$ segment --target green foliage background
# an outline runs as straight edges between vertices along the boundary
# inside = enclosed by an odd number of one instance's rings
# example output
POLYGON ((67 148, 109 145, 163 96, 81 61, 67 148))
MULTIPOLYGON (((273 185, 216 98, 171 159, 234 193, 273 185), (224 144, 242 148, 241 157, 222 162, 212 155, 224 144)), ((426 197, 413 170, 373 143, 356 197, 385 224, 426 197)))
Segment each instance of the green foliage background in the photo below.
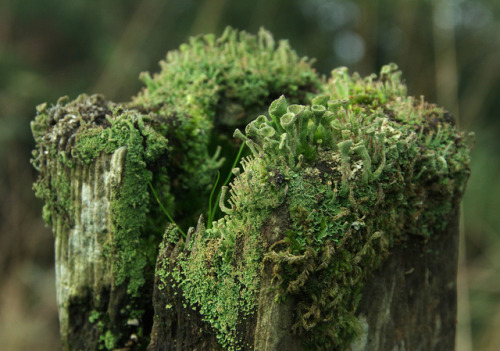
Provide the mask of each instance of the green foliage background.
POLYGON ((204 0, 110 0, 106 1, 88 0, 3 0, 0 4, 0 230, 0 339, 5 350, 59 350, 58 327, 54 284, 52 235, 41 219, 41 203, 35 199, 31 187, 36 175, 28 161, 34 145, 28 123, 34 117, 36 105, 45 101, 54 102, 64 94, 73 99, 80 93, 102 93, 111 100, 126 101, 139 90, 142 84, 137 78, 141 71, 158 72, 158 63, 168 50, 175 49, 191 35, 212 32, 219 35, 227 25, 255 33, 261 25, 271 31, 277 39, 288 39, 300 56, 315 57, 317 71, 327 74, 335 67, 344 66, 363 75, 378 71, 383 64, 395 61, 402 70, 411 95, 425 95, 427 100, 445 106, 458 120, 461 129, 476 131, 477 144, 472 154, 472 172, 463 206, 464 245, 459 278, 459 312, 457 350, 495 350, 500 343, 497 331, 500 326, 500 218, 500 159, 499 120, 500 98, 500 2, 493 0, 259 0, 252 1, 204 0))

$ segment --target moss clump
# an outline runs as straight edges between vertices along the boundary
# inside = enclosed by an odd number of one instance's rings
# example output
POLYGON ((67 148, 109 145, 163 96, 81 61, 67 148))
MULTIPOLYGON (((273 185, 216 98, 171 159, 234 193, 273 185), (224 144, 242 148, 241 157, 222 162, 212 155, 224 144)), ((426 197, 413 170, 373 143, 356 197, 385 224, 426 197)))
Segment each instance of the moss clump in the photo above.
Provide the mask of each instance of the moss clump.
MULTIPOLYGON (((155 131, 149 117, 138 112, 106 101, 100 96, 81 96, 71 102, 59 101, 57 105, 50 108, 42 106, 32 126, 39 147, 35 152, 33 162, 40 171, 40 177, 35 185, 36 195, 45 200, 44 212, 47 223, 53 224, 58 241, 67 242, 76 228, 83 228, 81 241, 94 232, 98 245, 97 252, 88 252, 107 262, 106 267, 98 267, 97 271, 110 271, 94 277, 93 287, 96 300, 109 299, 109 291, 124 285, 128 297, 115 302, 123 309, 118 316, 110 317, 103 310, 100 316, 100 332, 104 335, 101 339, 105 347, 111 345, 110 340, 118 341, 128 335, 121 335, 121 330, 128 330, 127 321, 133 315, 140 318, 148 295, 142 287, 153 280, 153 268, 156 258, 157 246, 161 238, 161 226, 146 231, 148 211, 156 212, 157 206, 151 206, 148 184, 152 179, 151 167, 159 159, 166 156, 168 143, 164 136, 155 131), (104 206, 100 209, 88 209, 81 199, 94 196, 96 203, 91 206, 104 206), (105 218, 110 218, 109 227, 101 228, 105 218), (92 172, 99 173, 103 179, 94 179, 92 172), (92 211, 100 211, 99 217, 89 216, 92 211)), ((96 262, 86 262, 88 257, 72 256, 72 262, 62 263, 61 272, 72 271, 83 276, 71 278, 80 280, 67 283, 75 285, 69 289, 76 295, 81 282, 92 281, 81 272, 96 262)), ((73 248, 69 245, 62 249, 72 253, 73 248)), ((70 304, 71 296, 66 301, 59 304, 70 304)), ((84 252, 86 248, 75 248, 84 252)), ((79 308, 93 308, 90 306, 83 306, 79 308)))
POLYGON ((172 156, 171 161, 176 173, 171 175, 172 182, 180 186, 173 189, 179 211, 193 213, 190 224, 204 208, 200 206, 193 208, 193 198, 199 199, 195 203, 206 204, 199 198, 207 195, 214 180, 217 168, 221 166, 220 157, 232 158, 237 148, 226 131, 245 124, 263 111, 271 101, 282 94, 286 94, 294 102, 305 103, 313 93, 318 92, 322 82, 311 66, 311 60, 297 56, 286 41, 275 42, 271 34, 262 28, 256 36, 227 27, 220 38, 210 35, 191 38, 188 44, 182 44, 179 50, 169 52, 165 60, 160 62, 161 71, 153 76, 145 72, 140 76, 146 86, 133 100, 133 104, 139 107, 159 114, 175 136, 166 135, 171 142, 169 148, 172 156), (214 153, 217 145, 223 145, 222 154, 214 153), (215 127, 218 133, 212 133, 215 127))
MULTIPOLYGON (((32 126, 40 145, 34 160, 37 168, 41 168, 52 160, 48 157, 57 154, 56 158, 64 168, 75 168, 77 164, 85 166, 95 161, 102 153, 111 154, 123 147, 124 168, 119 181, 119 188, 111 201, 111 212, 114 235, 113 242, 107 243, 106 254, 114 261, 115 284, 119 285, 126 281, 129 285, 129 292, 134 295, 144 283, 143 272, 147 264, 155 264, 155 250, 147 250, 144 246, 151 245, 150 234, 141 234, 141 229, 145 224, 149 201, 149 196, 147 182, 152 180, 152 174, 146 167, 167 152, 167 140, 146 123, 150 121, 149 116, 144 116, 133 110, 128 110, 122 106, 106 102, 102 97, 81 95, 76 100, 66 104, 62 101, 50 109, 44 108, 40 110, 32 126), (61 145, 64 140, 70 145, 61 145)), ((54 211, 59 214, 64 210, 70 222, 74 222, 70 192, 71 183, 67 172, 59 172, 58 176, 41 177, 36 184, 37 193, 45 202, 48 224, 54 211)))
POLYGON ((120 148, 124 148, 125 157, 119 190, 111 202, 111 217, 113 218, 114 236, 113 242, 109 250, 114 260, 114 277, 116 286, 128 282, 128 292, 133 296, 138 296, 139 288, 145 283, 144 270, 154 265, 156 257, 156 246, 159 240, 158 229, 154 232, 147 232, 142 230, 146 223, 146 219, 150 204, 150 197, 148 183, 152 181, 152 172, 147 169, 147 165, 155 161, 167 151, 167 140, 159 134, 149 125, 145 124, 144 118, 148 121, 148 117, 143 117, 135 111, 116 109, 108 119, 110 126, 104 130, 96 129, 82 130, 78 136, 73 151, 75 158, 81 162, 90 163, 102 152, 112 154, 120 148))
POLYGON ((237 129, 234 135, 245 142, 251 153, 234 172, 236 176, 230 188, 224 187, 219 206, 226 216, 205 228, 201 222, 184 243, 171 226, 167 231, 168 241, 176 244, 175 262, 163 262, 156 273, 165 283, 174 281, 173 291, 182 291, 184 300, 215 330, 219 343, 228 351, 248 348, 243 322, 255 318, 263 275, 274 278, 276 301, 301 301, 295 307, 293 328, 309 349, 342 349, 356 337, 358 324, 355 314, 364 281, 408 235, 419 235, 424 242, 447 225, 446 220, 462 194, 469 174, 467 136, 457 132, 450 117, 444 110, 421 99, 409 98, 396 65, 386 65, 378 76, 349 75, 345 68, 334 70, 328 82, 317 76, 307 58, 299 58, 285 40, 276 44, 270 34, 262 29, 256 37, 230 28, 219 38, 210 35, 196 38, 167 55, 159 74, 141 76, 146 86, 129 104, 114 104, 98 96, 81 96, 71 103, 61 98, 55 106, 40 105, 32 129, 37 145, 32 162, 41 175, 35 185, 36 195, 45 201, 44 218, 54 228, 58 252, 59 293, 63 337, 69 350, 74 331, 76 350, 97 327, 99 347, 110 349, 123 346, 145 348, 149 323, 142 320, 150 306, 150 294, 157 248, 166 220, 149 192, 149 182, 178 223, 186 225, 205 210, 212 182, 225 157, 231 157, 237 148, 225 130, 246 125, 244 133, 237 129), (78 318, 69 318, 75 310, 90 322, 84 334, 79 332, 78 318), (215 147, 223 144, 222 155, 215 147), (270 103, 267 115, 261 115, 270 103))
POLYGON ((265 101, 284 92, 294 101, 303 101, 308 93, 316 93, 320 87, 321 81, 311 67, 311 60, 299 57, 290 47, 287 41, 275 42, 271 34, 262 28, 256 36, 227 27, 221 37, 217 38, 213 35, 208 35, 191 38, 188 44, 182 44, 179 50, 169 52, 165 61, 160 62, 161 71, 152 77, 147 73, 142 73, 141 78, 147 87, 133 100, 139 105, 154 106, 164 112, 165 116, 180 113, 188 116, 196 126, 202 122, 238 126, 246 122, 267 105, 265 101))
MULTIPOLYGON (((264 250, 259 231, 270 214, 283 200, 271 183, 264 182, 268 175, 263 172, 265 168, 257 161, 249 162, 243 159, 244 176, 238 177, 236 181, 241 186, 233 187, 234 192, 231 201, 231 215, 214 222, 210 229, 205 229, 204 224, 199 224, 195 237, 187 243, 186 247, 176 260, 182 271, 177 271, 173 277, 182 291, 185 299, 203 315, 204 320, 212 326, 216 332, 219 343, 227 350, 245 350, 243 336, 238 331, 239 325, 255 312, 256 300, 260 286, 259 279, 264 250), (234 207, 237 201, 238 209, 234 207)), ((221 199, 224 201, 225 191, 221 199)))
POLYGON ((73 102, 69 103, 67 97, 60 98, 55 106, 50 107, 45 103, 37 106, 37 116, 31 123, 31 128, 37 147, 33 152, 32 164, 40 173, 38 180, 34 185, 35 195, 45 201, 43 211, 46 224, 53 224, 53 217, 55 213, 66 218, 70 218, 72 210, 72 205, 70 197, 71 182, 69 173, 55 169, 51 170, 47 167, 53 162, 54 166, 57 162, 68 168, 73 168, 75 164, 72 158, 71 149, 75 143, 74 133, 79 129, 81 124, 87 123, 92 124, 100 124, 110 110, 110 106, 99 96, 88 97, 83 95, 73 102))
POLYGON ((230 190, 229 206, 223 199, 221 206, 228 215, 210 229, 199 232, 186 257, 178 260, 183 272, 176 278, 187 299, 217 331, 221 344, 227 349, 238 349, 236 316, 251 314, 255 302, 263 262, 272 262, 272 272, 278 288, 276 298, 283 301, 294 295, 300 303, 296 307, 293 331, 301 335, 307 349, 344 349, 357 335, 357 320, 354 313, 360 300, 363 282, 387 257, 392 246, 400 244, 409 235, 420 235, 425 242, 434 231, 445 227, 448 215, 462 194, 468 174, 469 148, 462 133, 457 132, 448 114, 440 108, 408 96, 396 67, 392 65, 383 68, 379 78, 372 76, 362 79, 357 75, 349 76, 344 69, 336 70, 324 88, 325 95, 316 97, 310 105, 289 105, 283 96, 271 104, 268 116, 261 116, 246 126, 245 135, 237 129, 235 136, 245 141, 254 155, 245 160, 242 174, 238 171, 230 190), (270 216, 278 211, 290 219, 280 230, 280 240, 270 247, 262 248, 263 225, 270 216), (232 262, 241 255, 235 254, 243 244, 247 249, 249 262, 232 262))

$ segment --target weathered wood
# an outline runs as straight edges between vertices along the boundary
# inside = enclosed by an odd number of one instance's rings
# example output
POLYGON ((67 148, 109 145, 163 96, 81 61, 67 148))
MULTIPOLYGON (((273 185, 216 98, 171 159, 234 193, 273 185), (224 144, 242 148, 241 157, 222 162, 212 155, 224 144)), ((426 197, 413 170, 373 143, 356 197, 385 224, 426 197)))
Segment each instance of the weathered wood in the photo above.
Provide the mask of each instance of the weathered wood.
POLYGON ((81 96, 70 104, 60 100, 54 107, 40 106, 32 128, 37 143, 33 163, 41 173, 34 189, 46 201, 44 217, 53 227, 56 245, 57 291, 63 344, 66 351, 103 349, 127 351, 230 350, 304 351, 309 350, 453 350, 455 329, 458 209, 468 176, 469 148, 464 134, 457 132, 452 118, 442 108, 408 96, 396 65, 383 66, 379 78, 350 75, 344 67, 333 71, 329 82, 317 77, 305 60, 301 60, 282 42, 277 49, 267 31, 254 38, 228 30, 219 40, 207 35, 171 55, 160 76, 144 76, 147 87, 131 104, 113 104, 98 96, 81 96), (228 137, 215 135, 214 124, 235 125, 265 108, 264 100, 281 93, 264 89, 252 96, 253 90, 263 86, 284 89, 294 97, 290 102, 283 96, 271 103, 267 114, 258 117, 233 135, 245 142, 252 154, 242 160, 229 187, 224 184, 218 205, 225 216, 205 224, 202 218, 185 236, 181 229, 202 213, 217 219, 209 184, 223 161, 209 157, 209 146, 228 137), (209 58, 195 78, 190 57, 209 58), (191 83, 230 69, 232 74, 224 73, 191 91, 191 83), (220 51, 239 60, 238 66, 218 62, 220 51), (280 61, 265 78, 261 76, 270 58, 280 61), (255 88, 238 91, 241 79, 255 88), (250 53, 265 62, 249 61, 250 53), (274 73, 279 74, 280 84, 274 84, 274 73), (288 78, 288 70, 299 73, 288 78))
POLYGON ((158 239, 154 239, 154 232, 141 231, 147 223, 145 213, 148 209, 148 172, 146 167, 161 156, 161 152, 153 152, 148 160, 148 148, 164 150, 165 140, 144 126, 144 120, 134 111, 115 114, 111 110, 117 106, 98 96, 82 96, 70 103, 61 102, 55 107, 40 106, 38 119, 34 125, 34 132, 38 143, 36 153, 35 165, 40 171, 40 177, 35 186, 38 195, 46 201, 44 212, 45 220, 52 225, 55 239, 56 255, 56 285, 62 343, 66 350, 94 350, 105 347, 111 349, 118 345, 130 347, 149 341, 152 307, 150 302, 152 294, 153 271, 146 261, 154 254, 158 239))
POLYGON ((152 351, 202 350, 221 350, 214 333, 212 329, 208 323, 203 322, 202 317, 196 310, 193 310, 187 306, 181 290, 176 285, 174 280, 171 276, 165 279, 166 274, 171 275, 174 269, 177 269, 174 263, 175 259, 179 252, 179 247, 171 242, 163 241, 158 257, 156 271, 158 272, 163 271, 162 275, 157 275, 155 279, 155 285, 153 297, 153 305, 155 310, 153 327, 151 334, 151 340, 147 350, 152 351))
MULTIPOLYGON (((201 350, 223 350, 217 342, 216 332, 209 323, 203 321, 203 317, 195 308, 189 307, 189 302, 183 297, 183 293, 175 279, 172 279, 172 271, 181 269, 176 263, 180 248, 188 246, 184 241, 174 244, 164 241, 158 257, 153 302, 155 313, 151 341, 147 351, 201 350), (170 278, 164 279, 167 274, 170 278)), ((237 327, 237 333, 241 350, 281 350, 298 351, 303 350, 300 338, 290 331, 293 323, 294 303, 292 299, 286 303, 276 301, 276 285, 273 278, 271 261, 263 264, 260 280, 260 288, 256 310, 250 316, 242 317, 237 327)), ((262 247, 270 247, 281 239, 279 232, 280 227, 285 226, 287 221, 287 215, 282 211, 278 211, 275 216, 271 216, 262 233, 262 247)), ((201 218, 197 230, 191 232, 190 239, 195 240, 200 237, 204 225, 201 218)), ((247 252, 242 250, 234 257, 235 261, 244 259, 247 252)), ((189 251, 185 249, 183 254, 191 255, 189 251)))
POLYGON ((408 236, 407 241, 393 250, 390 257, 367 281, 363 291, 363 297, 356 312, 361 324, 361 333, 351 347, 351 351, 386 350, 408 351, 413 350, 455 350, 455 342, 457 299, 456 283, 458 255, 458 205, 450 215, 450 221, 444 230, 433 232, 433 239, 424 242, 420 237, 408 236))
MULTIPOLYGON (((71 202, 74 206, 74 212, 70 213, 72 226, 68 226, 61 217, 56 217, 54 226, 56 266, 56 287, 60 325, 63 342, 68 349, 89 348, 98 348, 98 331, 90 319, 92 311, 109 312, 110 316, 120 316, 118 310, 128 302, 121 301, 124 296, 113 288, 113 262, 105 255, 105 245, 112 242, 113 231, 110 203, 116 195, 124 165, 125 148, 120 148, 111 155, 104 154, 88 167, 80 165, 68 170, 71 181, 71 202)), ((53 168, 60 174, 65 167, 58 162, 58 166, 53 168)), ((119 323, 112 319, 111 323, 119 323)))
MULTIPOLYGON (((169 319, 177 321, 181 330, 204 330, 197 336, 202 340, 217 338, 220 345, 229 350, 411 350, 415 349, 450 350, 454 347, 456 309, 456 281, 458 224, 458 208, 468 174, 468 149, 456 132, 449 116, 441 111, 432 121, 420 120, 429 135, 425 139, 402 121, 391 121, 391 112, 384 117, 353 115, 331 149, 325 148, 305 163, 303 156, 294 154, 294 149, 305 148, 294 139, 286 145, 288 134, 309 142, 301 128, 317 129, 310 119, 325 114, 326 100, 321 96, 316 101, 325 105, 308 107, 293 105, 287 107, 284 97, 277 100, 270 107, 271 118, 260 117, 246 128, 247 136, 238 131, 234 134, 247 142, 254 156, 246 160, 231 186, 231 196, 225 205, 225 190, 221 198, 221 209, 228 215, 206 228, 201 221, 185 242, 166 235, 176 246, 167 260, 161 257, 157 269, 157 295, 169 300, 169 319), (352 125, 360 126, 353 130, 360 135, 364 129, 368 140, 352 141, 352 125), (161 292, 168 284, 179 289, 161 292), (197 322, 183 317, 193 313, 197 322), (280 127, 287 131, 279 136, 280 127), (449 140, 440 139, 444 132, 449 140)), ((184 333, 154 340, 157 345, 182 345, 196 337, 184 333)), ((421 101, 420 106, 408 97, 408 115, 415 109, 437 113, 436 108, 421 101)), ((165 308, 161 302, 155 304, 155 316, 162 316, 165 308)), ((336 111, 339 102, 328 101, 329 111, 336 111)))

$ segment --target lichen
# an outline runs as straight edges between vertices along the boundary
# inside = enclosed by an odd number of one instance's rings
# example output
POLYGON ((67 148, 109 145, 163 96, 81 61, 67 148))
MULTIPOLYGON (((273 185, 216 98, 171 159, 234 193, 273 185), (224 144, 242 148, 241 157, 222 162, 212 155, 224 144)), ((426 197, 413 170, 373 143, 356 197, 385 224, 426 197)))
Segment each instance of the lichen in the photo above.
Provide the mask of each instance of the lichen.
POLYGON ((223 197, 221 207, 228 214, 210 229, 199 231, 185 255, 181 254, 178 265, 183 269, 176 278, 188 302, 197 309, 216 330, 221 344, 228 349, 240 348, 236 332, 237 317, 253 313, 263 262, 271 262, 277 289, 276 298, 281 301, 298 295, 293 332, 301 335, 307 349, 343 349, 355 338, 360 328, 354 313, 360 300, 364 280, 387 258, 393 245, 402 245, 408 235, 419 235, 424 243, 433 233, 445 227, 448 215, 462 194, 468 174, 469 147, 464 134, 457 131, 452 120, 444 110, 424 101, 408 97, 396 65, 383 67, 379 78, 372 76, 363 79, 356 75, 350 76, 345 69, 335 70, 322 91, 330 95, 318 95, 310 105, 288 104, 283 96, 271 104, 268 116, 260 116, 247 126, 244 134, 237 129, 235 136, 245 141, 254 154, 243 161, 243 172, 238 171, 229 191, 231 195, 226 202, 223 197), (261 247, 264 221, 284 206, 290 221, 281 231, 280 240, 268 248, 261 247), (234 263, 235 253, 242 244, 246 246, 246 256, 249 261, 234 263))
POLYGON ((311 60, 299 57, 290 47, 287 41, 283 40, 276 43, 271 34, 262 28, 257 36, 228 27, 218 39, 212 34, 191 38, 188 44, 182 44, 179 50, 169 52, 165 61, 160 62, 161 71, 152 77, 149 73, 142 73, 141 78, 146 86, 133 102, 141 105, 154 106, 163 111, 168 111, 163 114, 167 116, 177 113, 187 114, 197 124, 204 122, 236 126, 245 123, 263 108, 268 97, 287 91, 292 100, 304 100, 307 93, 314 93, 319 89, 321 81, 311 67, 311 60))
MULTIPOLYGON (((196 37, 176 51, 169 52, 157 75, 142 74, 145 87, 130 103, 114 104, 99 96, 80 96, 76 100, 60 99, 55 106, 39 105, 32 129, 37 145, 32 162, 41 175, 34 186, 36 195, 44 200, 44 220, 54 227, 64 279, 74 279, 68 268, 94 272, 84 286, 71 287, 60 293, 60 308, 78 310, 81 303, 84 319, 97 328, 101 349, 121 347, 134 333, 143 349, 147 340, 142 325, 136 325, 148 309, 158 245, 167 221, 156 201, 152 201, 149 185, 159 194, 159 200, 183 227, 193 223, 193 218, 207 212, 208 198, 216 172, 238 149, 226 131, 237 127, 234 136, 244 141, 252 155, 244 157, 229 188, 223 186, 220 207, 225 216, 205 227, 201 220, 196 231, 188 232, 185 244, 174 225, 167 227, 166 240, 182 248, 174 260, 179 269, 167 269, 172 262, 162 262, 156 272, 163 285, 173 281, 188 307, 195 309, 216 333, 219 343, 227 350, 246 349, 240 323, 256 314, 263 275, 272 275, 276 301, 296 301, 292 331, 300 335, 307 349, 342 349, 354 339, 360 327, 355 314, 365 279, 386 259, 395 245, 403 245, 408 235, 418 235, 424 243, 447 225, 447 218, 462 195, 469 173, 469 136, 457 131, 448 112, 422 99, 409 98, 396 65, 384 66, 379 74, 363 78, 342 68, 334 70, 328 82, 311 69, 311 60, 298 57, 285 40, 278 43, 263 29, 255 36, 228 28, 219 39, 212 35, 196 37), (92 239, 93 253, 77 264, 70 263, 66 251, 92 239), (102 206, 101 218, 96 223, 84 213, 97 190, 95 206, 102 206), (126 296, 114 296, 121 304, 117 313, 108 312, 110 295, 126 286, 126 296), (68 236, 78 234, 81 219, 89 223, 86 234, 95 236, 67 243, 68 236), (270 219, 277 218, 273 242, 269 242, 270 219), (102 176, 100 185, 91 187, 94 176, 102 176), (96 261, 103 266, 93 271, 96 261), (77 196, 86 195, 85 204, 77 196)), ((71 323, 66 310, 61 323, 71 323)))
POLYGON ((217 332, 219 343, 227 350, 243 350, 241 335, 237 333, 237 324, 255 312, 256 298, 259 291, 259 279, 263 252, 262 241, 258 231, 272 210, 281 200, 268 192, 273 190, 271 184, 261 183, 266 175, 258 173, 263 169, 258 163, 243 161, 244 178, 238 178, 242 185, 238 188, 234 187, 233 199, 240 199, 238 208, 229 216, 216 221, 210 229, 206 229, 201 224, 196 234, 196 239, 188 242, 187 247, 178 257, 177 262, 182 269, 182 274, 179 270, 173 277, 183 292, 185 299, 201 313, 206 321, 212 325, 217 332))

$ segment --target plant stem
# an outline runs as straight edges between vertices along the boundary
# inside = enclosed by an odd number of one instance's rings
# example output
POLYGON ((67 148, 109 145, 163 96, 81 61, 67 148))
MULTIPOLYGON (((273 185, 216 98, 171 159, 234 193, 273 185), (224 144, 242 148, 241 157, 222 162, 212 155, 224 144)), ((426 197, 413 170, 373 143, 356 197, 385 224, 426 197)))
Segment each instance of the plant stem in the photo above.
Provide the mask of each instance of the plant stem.
POLYGON ((181 229, 170 215, 166 209, 161 202, 159 198, 150 181, 149 180, 147 181, 152 192, 160 207, 170 221, 172 223, 175 225, 184 238, 186 238, 186 235, 182 229, 181 229))
MULTIPOLYGON (((220 200, 222 188, 228 184, 232 176, 232 171, 236 166, 240 159, 242 153, 245 146, 245 142, 243 142, 238 152, 231 168, 224 182, 220 188, 215 201, 215 204, 218 204, 220 200)), ((220 173, 219 175, 218 173, 217 181, 212 190, 212 193, 210 197, 208 222, 207 224, 207 228, 211 228, 212 223, 214 218, 217 211, 217 207, 216 206, 212 206, 212 196, 217 185, 219 178, 220 173)))

